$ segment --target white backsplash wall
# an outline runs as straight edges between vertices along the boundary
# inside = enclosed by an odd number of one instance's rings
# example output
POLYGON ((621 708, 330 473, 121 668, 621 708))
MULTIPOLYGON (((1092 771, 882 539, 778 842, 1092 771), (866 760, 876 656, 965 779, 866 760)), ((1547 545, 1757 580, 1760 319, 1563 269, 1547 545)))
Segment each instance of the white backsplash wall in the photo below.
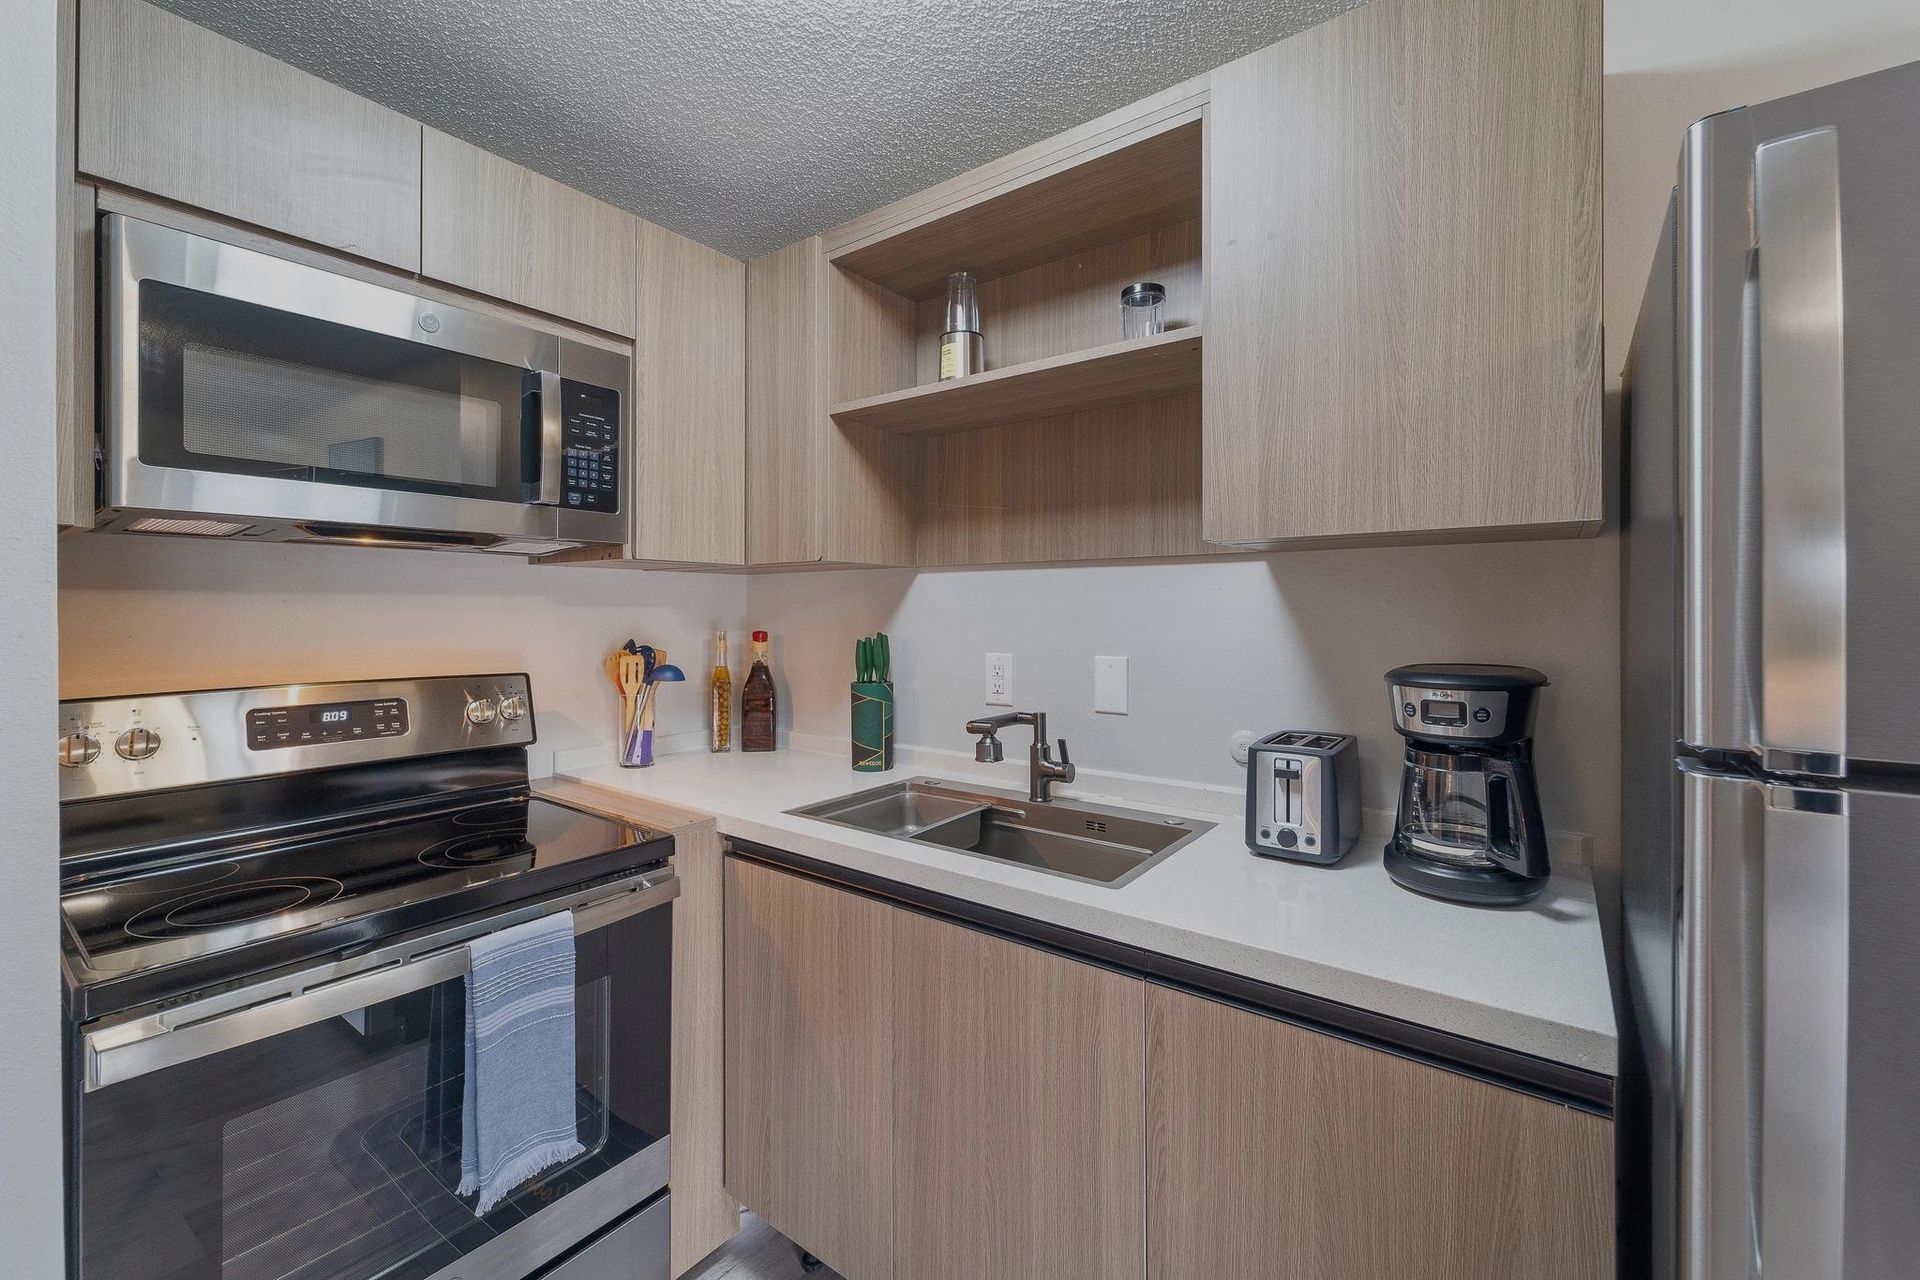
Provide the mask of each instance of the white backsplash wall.
MULTIPOLYGON (((1542 698, 1537 754, 1549 827, 1592 833, 1604 858, 1617 842, 1618 720, 1616 542, 1609 538, 1574 542, 1298 552, 1237 560, 980 571, 807 573, 753 580, 751 624, 772 630, 788 724, 799 733, 846 737, 853 639, 883 629, 892 639, 900 743, 956 751, 971 749, 963 722, 990 709, 983 702, 984 654, 1012 654, 1014 707, 1048 712, 1051 736, 1068 738, 1075 763, 1087 768, 1236 786, 1244 776, 1227 751, 1234 730, 1332 729, 1360 737, 1364 804, 1386 810, 1394 805, 1401 746, 1388 717, 1385 671, 1413 661, 1478 661, 1535 665, 1554 681, 1542 698), (1129 658, 1129 715, 1093 712, 1093 656, 1129 658)), ((1005 732, 1008 759, 1025 758, 1026 729, 1005 732)))
POLYGON ((186 688, 485 671, 527 671, 531 677, 540 739, 529 761, 536 775, 548 772, 553 751, 613 744, 619 701, 600 665, 606 653, 629 637, 669 649, 669 659, 688 673, 688 684, 662 686, 658 723, 661 734, 701 732, 711 630, 726 627, 739 642, 747 587, 740 577, 527 564, 515 559, 456 553, 285 545, 233 545, 184 539, 89 534, 60 542, 61 697, 78 697, 186 688))

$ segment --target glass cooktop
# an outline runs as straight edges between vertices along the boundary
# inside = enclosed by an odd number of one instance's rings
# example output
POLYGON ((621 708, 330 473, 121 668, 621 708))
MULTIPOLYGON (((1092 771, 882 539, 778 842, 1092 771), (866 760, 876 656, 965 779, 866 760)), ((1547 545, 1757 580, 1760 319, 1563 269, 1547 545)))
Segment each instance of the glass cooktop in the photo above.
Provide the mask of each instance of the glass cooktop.
MULTIPOLYGON (((63 881, 61 902, 69 944, 90 979, 104 979, 228 953, 413 906, 440 907, 434 914, 445 918, 522 893, 543 891, 555 871, 576 882, 594 876, 591 860, 657 839, 663 834, 524 795, 295 841, 256 843, 179 865, 69 874, 63 881)), ((648 861, 665 857, 665 845, 648 861)))

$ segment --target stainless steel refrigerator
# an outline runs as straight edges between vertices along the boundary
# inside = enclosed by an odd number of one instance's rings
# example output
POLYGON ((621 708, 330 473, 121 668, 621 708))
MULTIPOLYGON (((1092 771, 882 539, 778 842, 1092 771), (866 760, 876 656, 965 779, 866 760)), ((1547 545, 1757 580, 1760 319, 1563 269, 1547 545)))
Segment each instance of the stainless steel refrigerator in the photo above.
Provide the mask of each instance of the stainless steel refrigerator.
POLYGON ((1683 1280, 1909 1280, 1920 1273, 1920 63, 1704 119, 1685 134, 1673 198, 1636 329, 1627 373, 1623 491, 1624 741, 1621 1142, 1622 1276, 1683 1280))

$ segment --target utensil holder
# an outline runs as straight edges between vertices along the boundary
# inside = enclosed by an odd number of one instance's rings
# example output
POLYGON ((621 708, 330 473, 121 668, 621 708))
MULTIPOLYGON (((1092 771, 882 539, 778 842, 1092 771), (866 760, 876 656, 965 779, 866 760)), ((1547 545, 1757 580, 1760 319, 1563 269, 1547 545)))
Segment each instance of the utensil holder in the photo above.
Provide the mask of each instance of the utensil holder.
POLYGON ((624 698, 623 703, 623 729, 618 763, 621 767, 634 768, 653 766, 653 732, 651 698, 653 687, 648 686, 637 701, 631 721, 626 720, 624 698))
POLYGON ((851 684, 851 757, 853 770, 863 772, 883 772, 894 768, 894 691, 891 683, 876 681, 856 681, 851 684))

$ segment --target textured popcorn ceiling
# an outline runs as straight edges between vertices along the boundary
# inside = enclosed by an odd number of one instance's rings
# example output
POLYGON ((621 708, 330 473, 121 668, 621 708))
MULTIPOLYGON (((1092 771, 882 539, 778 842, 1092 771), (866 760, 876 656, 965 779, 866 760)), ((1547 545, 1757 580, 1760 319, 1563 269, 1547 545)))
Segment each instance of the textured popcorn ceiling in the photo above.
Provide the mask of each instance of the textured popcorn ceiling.
POLYGON ((160 0, 187 18, 693 238, 745 258, 767 252, 1141 97, 1353 7, 1359 0, 905 0, 873 4, 844 0, 160 0))

